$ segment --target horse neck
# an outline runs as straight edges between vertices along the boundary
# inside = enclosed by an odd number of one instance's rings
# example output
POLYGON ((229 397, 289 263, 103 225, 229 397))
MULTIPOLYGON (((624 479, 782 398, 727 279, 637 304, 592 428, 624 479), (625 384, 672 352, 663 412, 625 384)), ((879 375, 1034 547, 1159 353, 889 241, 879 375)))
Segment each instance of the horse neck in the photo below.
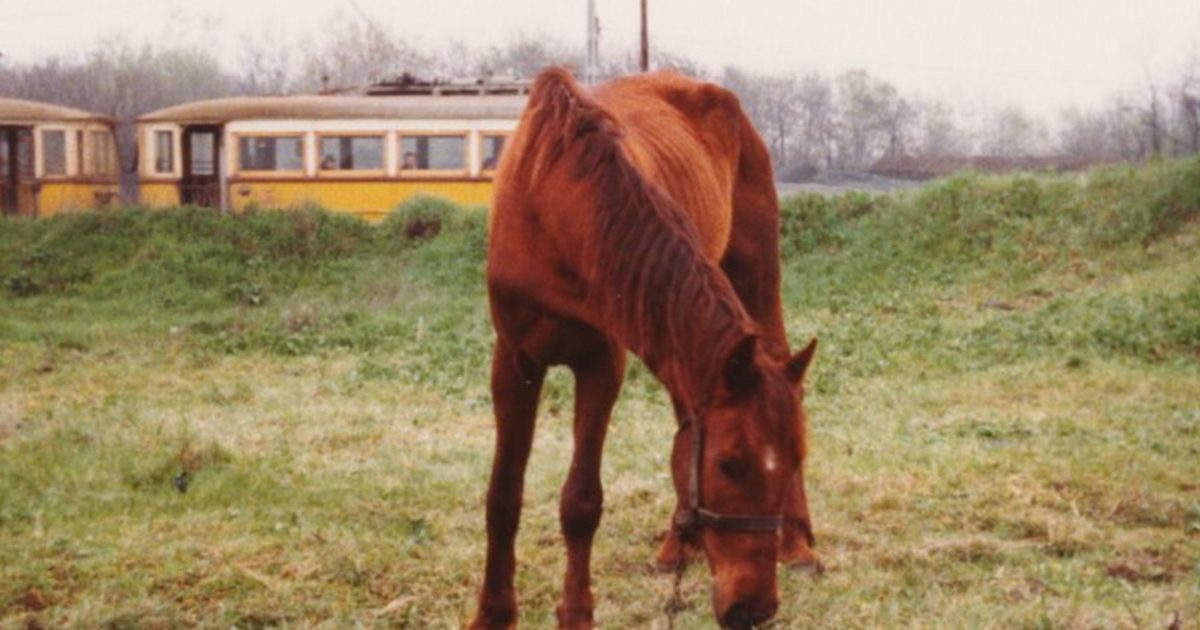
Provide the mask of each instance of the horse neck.
POLYGON ((697 229, 685 212, 658 187, 650 183, 621 155, 597 184, 602 192, 594 215, 596 223, 590 259, 594 285, 593 301, 619 340, 643 360, 674 396, 693 405, 706 396, 733 345, 756 329, 725 275, 704 254, 697 229))

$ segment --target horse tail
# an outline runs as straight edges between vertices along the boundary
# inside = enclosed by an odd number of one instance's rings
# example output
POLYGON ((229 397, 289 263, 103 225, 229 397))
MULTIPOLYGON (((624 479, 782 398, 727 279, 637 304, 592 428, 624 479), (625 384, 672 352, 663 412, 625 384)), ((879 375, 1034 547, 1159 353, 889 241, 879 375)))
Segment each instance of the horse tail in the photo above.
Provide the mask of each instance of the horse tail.
POLYGON ((550 67, 540 73, 531 88, 527 107, 520 124, 528 135, 528 144, 533 150, 525 155, 531 162, 527 171, 531 181, 536 181, 569 151, 577 148, 580 152, 575 161, 574 176, 581 177, 614 158, 618 146, 619 126, 615 118, 598 104, 573 78, 569 71, 561 67, 550 67))

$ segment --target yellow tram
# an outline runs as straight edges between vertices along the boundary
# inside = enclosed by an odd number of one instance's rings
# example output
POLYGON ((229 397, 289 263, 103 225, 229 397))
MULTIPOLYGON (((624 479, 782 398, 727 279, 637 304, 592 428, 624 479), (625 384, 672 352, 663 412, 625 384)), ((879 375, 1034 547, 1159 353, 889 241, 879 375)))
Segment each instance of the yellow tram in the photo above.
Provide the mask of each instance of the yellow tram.
POLYGON ((119 166, 114 134, 115 120, 105 116, 67 107, 18 99, 0 98, 0 210, 5 214, 31 216, 49 216, 57 213, 107 207, 119 196, 119 166))
POLYGON ((334 211, 354 213, 370 219, 379 218, 410 197, 421 194, 441 196, 463 204, 489 204, 494 167, 505 142, 515 128, 526 100, 521 90, 494 93, 475 88, 457 91, 437 90, 395 95, 314 95, 227 98, 186 103, 147 114, 138 119, 139 178, 141 203, 154 207, 193 203, 237 212, 252 207, 285 208, 314 203, 334 211))

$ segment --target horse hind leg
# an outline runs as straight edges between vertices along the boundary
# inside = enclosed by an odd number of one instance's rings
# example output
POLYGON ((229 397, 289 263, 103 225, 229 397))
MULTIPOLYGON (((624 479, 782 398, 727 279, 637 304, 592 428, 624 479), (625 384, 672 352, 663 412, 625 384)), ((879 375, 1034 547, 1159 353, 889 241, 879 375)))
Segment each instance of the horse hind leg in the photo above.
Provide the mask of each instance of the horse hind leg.
MULTIPOLYGON (((816 575, 823 573, 823 565, 818 554, 814 551, 815 537, 806 492, 805 466, 807 458, 803 458, 793 475, 785 496, 782 529, 779 541, 779 560, 782 564, 796 567, 816 575)), ((802 426, 799 430, 804 431, 808 427, 802 426)), ((805 450, 802 443, 801 450, 805 450)))
POLYGON ((593 541, 603 510, 603 492, 600 474, 602 450, 611 413, 622 383, 625 365, 623 349, 598 335, 596 346, 578 355, 583 358, 569 363, 576 380, 575 390, 574 449, 569 473, 562 489, 560 508, 560 523, 567 550, 567 562, 562 600, 557 610, 558 622, 561 628, 580 629, 593 628, 594 601, 590 587, 590 564, 593 541))
POLYGON ((526 465, 530 454, 539 398, 546 369, 498 339, 494 350, 492 370, 492 390, 497 432, 493 465, 486 502, 487 554, 484 580, 475 617, 468 628, 475 630, 510 628, 516 625, 517 609, 513 580, 515 569, 515 539, 519 523, 526 465))
POLYGON ((824 569, 820 558, 812 548, 815 542, 805 489, 803 473, 803 467, 796 472, 789 490, 788 500, 785 506, 783 528, 780 539, 779 561, 783 564, 798 567, 814 574, 821 574, 824 569))

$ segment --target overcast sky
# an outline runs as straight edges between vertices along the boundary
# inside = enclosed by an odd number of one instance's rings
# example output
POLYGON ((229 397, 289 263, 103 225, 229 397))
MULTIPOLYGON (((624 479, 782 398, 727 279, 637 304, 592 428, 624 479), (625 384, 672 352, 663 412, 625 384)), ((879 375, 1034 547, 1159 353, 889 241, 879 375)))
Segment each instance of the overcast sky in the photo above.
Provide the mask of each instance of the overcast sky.
MULTIPOLYGON (((986 101, 1018 104, 1038 113, 1050 114, 1067 105, 1096 106, 1113 93, 1145 86, 1148 78, 1175 80, 1189 56, 1200 55, 1200 0, 649 0, 651 44, 691 57, 718 72, 725 64, 765 72, 821 72, 829 75, 860 67, 895 84, 902 92, 941 97, 963 105, 986 101)), ((517 32, 551 37, 583 48, 587 0, 0 0, 0 60, 23 61, 89 49, 105 37, 123 33, 138 42, 203 44, 210 47, 232 68, 236 64, 238 38, 263 33, 264 27, 284 39, 298 40, 301 35, 316 32, 335 15, 365 15, 431 48, 450 38, 477 44, 503 43, 517 32)), ((621 55, 637 44, 639 0, 596 0, 602 26, 601 55, 621 55)))

